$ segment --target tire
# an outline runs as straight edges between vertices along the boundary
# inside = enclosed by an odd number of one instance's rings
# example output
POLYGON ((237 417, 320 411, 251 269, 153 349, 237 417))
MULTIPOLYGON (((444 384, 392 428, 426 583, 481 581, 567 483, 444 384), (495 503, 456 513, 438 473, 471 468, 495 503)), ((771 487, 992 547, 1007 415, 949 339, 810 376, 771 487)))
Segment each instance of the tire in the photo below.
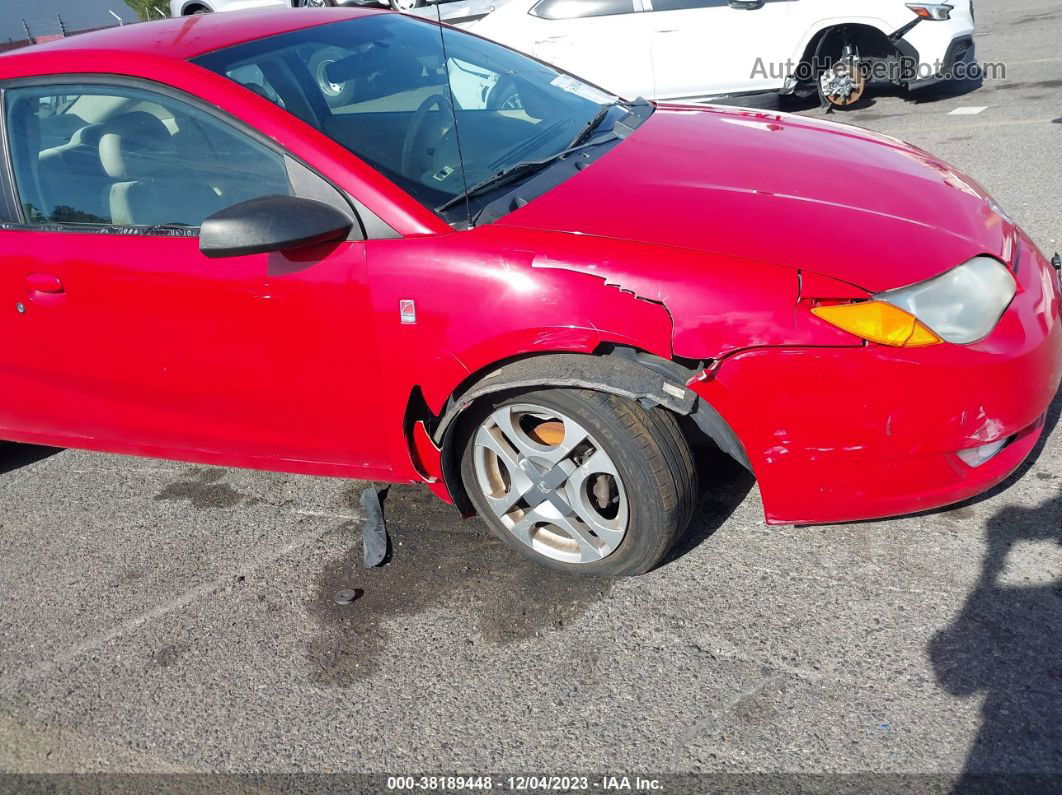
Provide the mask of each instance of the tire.
POLYGON ((297 0, 296 7, 334 7, 336 4, 335 0, 297 0))
POLYGON ((647 409, 634 401, 590 390, 549 389, 483 401, 472 408, 460 428, 463 447, 461 469, 464 487, 478 513, 501 540, 522 555, 546 567, 570 573, 603 576, 632 576, 648 572, 659 564, 683 534, 692 516, 697 494, 697 477, 690 449, 675 417, 663 409, 647 409), (559 501, 573 512, 567 520, 557 507, 559 501))
POLYGON ((328 81, 326 69, 329 65, 348 56, 348 52, 336 47, 325 47, 316 51, 310 59, 307 65, 319 87, 329 107, 339 107, 349 104, 353 99, 357 88, 356 83, 353 79, 341 84, 335 84, 328 81))

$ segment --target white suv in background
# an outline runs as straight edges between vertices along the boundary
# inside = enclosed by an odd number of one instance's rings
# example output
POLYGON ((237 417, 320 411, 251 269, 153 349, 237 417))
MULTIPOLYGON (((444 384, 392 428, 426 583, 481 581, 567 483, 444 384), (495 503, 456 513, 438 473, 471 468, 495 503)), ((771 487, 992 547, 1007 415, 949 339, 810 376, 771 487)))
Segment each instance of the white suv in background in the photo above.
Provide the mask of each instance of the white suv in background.
POLYGON ((735 95, 774 91, 805 96, 818 92, 821 100, 843 107, 859 101, 869 82, 881 80, 916 89, 958 72, 974 72, 974 0, 952 0, 947 4, 906 3, 902 0, 511 0, 467 29, 558 66, 622 96, 691 102, 735 95))
MULTIPOLYGON (((373 0, 170 0, 170 12, 173 17, 224 11, 232 11, 256 8, 281 7, 327 7, 368 4, 373 0)), ((409 11, 424 4, 425 0, 381 0, 381 4, 389 6, 398 11, 409 11)))

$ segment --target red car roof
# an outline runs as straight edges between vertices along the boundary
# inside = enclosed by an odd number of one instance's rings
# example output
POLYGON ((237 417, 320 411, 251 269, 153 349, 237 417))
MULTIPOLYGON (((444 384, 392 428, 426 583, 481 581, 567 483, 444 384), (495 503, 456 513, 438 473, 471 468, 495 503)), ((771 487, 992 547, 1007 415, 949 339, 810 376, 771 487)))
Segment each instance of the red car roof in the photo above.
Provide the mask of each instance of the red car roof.
POLYGON ((206 14, 121 26, 75 36, 22 49, 0 57, 5 60, 38 53, 109 52, 140 53, 186 60, 217 50, 258 39, 342 20, 389 12, 377 9, 323 8, 294 9, 281 8, 276 9, 206 14))

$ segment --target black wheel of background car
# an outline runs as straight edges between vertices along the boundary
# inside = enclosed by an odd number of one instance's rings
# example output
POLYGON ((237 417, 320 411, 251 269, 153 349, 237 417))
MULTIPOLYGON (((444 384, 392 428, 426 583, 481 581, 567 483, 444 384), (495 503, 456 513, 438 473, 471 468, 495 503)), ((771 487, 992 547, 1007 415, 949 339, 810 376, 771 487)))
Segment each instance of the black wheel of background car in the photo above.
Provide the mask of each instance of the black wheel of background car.
POLYGON ((684 532, 692 516, 697 492, 697 477, 690 449, 674 416, 661 408, 647 409, 634 401, 590 390, 547 389, 481 403, 472 409, 460 428, 464 446, 461 469, 464 486, 477 511, 501 541, 528 558, 547 567, 571 573, 606 576, 630 576, 647 572, 659 564, 684 532))
POLYGON ((339 48, 326 47, 316 51, 309 61, 308 66, 330 107, 338 107, 351 103, 356 90, 356 81, 352 79, 342 83, 336 83, 331 81, 328 76, 328 67, 337 61, 347 57, 349 53, 339 48))
POLYGON ((334 7, 336 4, 336 0, 297 0, 296 5, 298 7, 334 7))

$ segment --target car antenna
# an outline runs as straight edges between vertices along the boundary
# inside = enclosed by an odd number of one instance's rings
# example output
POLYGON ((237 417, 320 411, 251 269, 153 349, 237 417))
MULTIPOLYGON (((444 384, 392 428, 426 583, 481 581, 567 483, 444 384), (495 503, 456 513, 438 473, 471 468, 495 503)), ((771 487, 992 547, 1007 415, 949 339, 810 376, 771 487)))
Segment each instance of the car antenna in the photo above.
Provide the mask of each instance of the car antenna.
POLYGON ((465 204, 468 229, 473 228, 473 221, 470 206, 470 198, 468 194, 468 185, 460 133, 456 101, 453 91, 444 29, 438 0, 433 3, 435 7, 440 38, 450 109, 453 116, 455 138, 460 167, 465 204))

